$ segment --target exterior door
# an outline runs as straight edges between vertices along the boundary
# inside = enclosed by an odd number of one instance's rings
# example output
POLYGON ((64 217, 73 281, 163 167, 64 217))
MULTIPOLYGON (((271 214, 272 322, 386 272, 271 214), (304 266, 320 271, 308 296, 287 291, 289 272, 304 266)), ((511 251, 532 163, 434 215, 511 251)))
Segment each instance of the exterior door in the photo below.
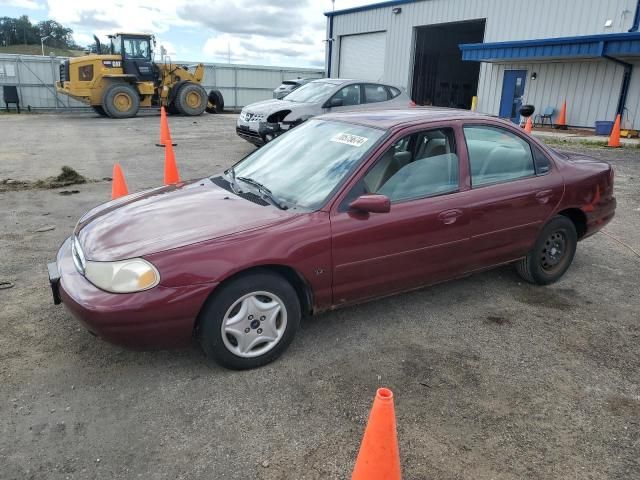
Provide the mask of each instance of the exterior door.
POLYGON ((411 134, 402 138, 382 154, 354 185, 331 216, 333 264, 333 304, 343 304, 409 289, 460 275, 467 265, 468 241, 470 214, 459 191, 459 161, 454 149, 453 132, 445 128, 411 134), (348 205, 360 195, 371 193, 385 195, 391 199, 391 208, 389 213, 363 213, 349 209, 348 205))
POLYGON ((145 37, 122 37, 122 47, 123 69, 124 73, 135 75, 139 81, 155 81, 157 75, 152 61, 151 52, 151 47, 149 39, 145 37))
POLYGON ((522 98, 524 94, 527 70, 505 70, 504 75, 502 93, 499 116, 502 118, 506 118, 517 124, 520 122, 520 115, 519 111, 522 104, 522 98))

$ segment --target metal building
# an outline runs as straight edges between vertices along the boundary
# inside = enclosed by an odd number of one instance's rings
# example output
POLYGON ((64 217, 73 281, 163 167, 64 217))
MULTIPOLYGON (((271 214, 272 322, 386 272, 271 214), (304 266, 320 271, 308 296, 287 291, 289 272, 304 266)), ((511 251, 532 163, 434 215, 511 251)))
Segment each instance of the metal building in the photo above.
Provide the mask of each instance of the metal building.
POLYGON ((417 104, 470 108, 472 97, 477 95, 479 111, 520 121, 519 106, 533 103, 538 114, 552 107, 557 113, 563 101, 567 101, 567 123, 571 126, 593 128, 596 121, 613 121, 617 112, 623 112, 623 127, 640 129, 640 0, 396 0, 327 13, 327 43, 326 70, 328 76, 378 80, 405 87, 417 104))

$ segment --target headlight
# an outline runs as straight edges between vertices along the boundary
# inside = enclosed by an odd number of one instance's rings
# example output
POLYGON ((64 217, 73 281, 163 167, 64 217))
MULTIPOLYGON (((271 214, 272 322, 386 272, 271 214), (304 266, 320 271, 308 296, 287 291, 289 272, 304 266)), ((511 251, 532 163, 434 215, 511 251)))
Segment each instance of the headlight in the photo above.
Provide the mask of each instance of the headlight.
POLYGON ((85 277, 93 284, 99 288, 114 293, 129 293, 143 291, 154 287, 160 282, 160 276, 154 265, 140 258, 114 262, 104 262, 86 261, 85 272, 85 277))

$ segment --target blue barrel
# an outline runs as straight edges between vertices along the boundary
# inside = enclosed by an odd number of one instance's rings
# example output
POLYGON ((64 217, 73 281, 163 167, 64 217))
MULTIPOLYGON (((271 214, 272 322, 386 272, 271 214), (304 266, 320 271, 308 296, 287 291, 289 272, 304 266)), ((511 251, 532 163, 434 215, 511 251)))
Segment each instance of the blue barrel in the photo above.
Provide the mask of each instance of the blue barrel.
POLYGON ((596 121, 595 124, 595 131, 596 135, 607 136, 609 136, 612 130, 614 123, 613 121, 596 121))

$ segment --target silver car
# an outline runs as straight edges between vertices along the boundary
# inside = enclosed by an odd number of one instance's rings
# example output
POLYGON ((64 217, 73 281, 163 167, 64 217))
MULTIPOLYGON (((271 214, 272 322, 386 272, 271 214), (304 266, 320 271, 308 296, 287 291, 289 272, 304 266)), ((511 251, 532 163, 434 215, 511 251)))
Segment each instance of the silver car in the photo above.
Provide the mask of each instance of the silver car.
POLYGON ((273 98, 277 99, 281 99, 302 86, 316 79, 314 78, 298 78, 296 79, 283 81, 282 84, 273 91, 273 98))
POLYGON ((237 122, 236 131, 239 136, 251 143, 260 146, 310 118, 325 113, 367 109, 392 108, 407 108, 412 102, 408 95, 400 88, 379 83, 341 79, 320 79, 311 82, 295 90, 281 100, 268 100, 251 104, 243 108, 237 122))

